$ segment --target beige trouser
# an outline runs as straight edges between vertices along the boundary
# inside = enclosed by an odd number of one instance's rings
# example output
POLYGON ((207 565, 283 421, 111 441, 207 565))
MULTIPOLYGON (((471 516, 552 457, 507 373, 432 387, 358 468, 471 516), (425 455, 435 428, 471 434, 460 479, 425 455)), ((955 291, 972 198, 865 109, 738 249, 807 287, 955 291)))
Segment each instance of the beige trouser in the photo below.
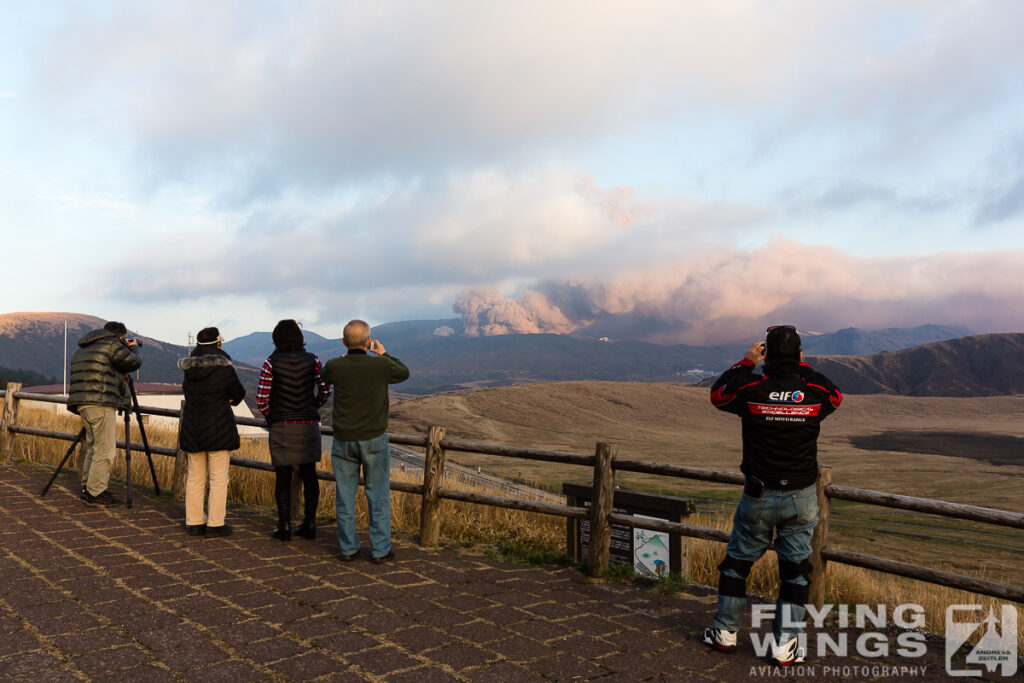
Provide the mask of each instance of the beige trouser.
POLYGON ((188 463, 185 500, 186 518, 186 525, 200 525, 204 523, 204 498, 209 480, 209 491, 207 517, 205 522, 208 527, 218 527, 224 525, 226 509, 226 500, 229 475, 230 455, 228 450, 187 453, 188 463))
POLYGON ((109 482, 110 472, 115 457, 116 435, 116 410, 113 406, 95 405, 80 405, 79 414, 86 432, 85 444, 86 452, 81 471, 82 483, 91 495, 96 496, 106 490, 109 482))

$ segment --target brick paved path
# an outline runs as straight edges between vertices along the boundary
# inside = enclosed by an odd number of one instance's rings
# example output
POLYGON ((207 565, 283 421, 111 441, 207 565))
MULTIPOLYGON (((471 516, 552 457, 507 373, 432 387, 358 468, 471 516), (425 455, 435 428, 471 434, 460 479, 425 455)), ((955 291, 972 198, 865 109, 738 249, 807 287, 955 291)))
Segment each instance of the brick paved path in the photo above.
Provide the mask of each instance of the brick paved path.
MULTIPOLYGON (((236 534, 224 539, 193 538, 182 532, 182 504, 136 490, 134 508, 89 509, 77 499, 75 477, 62 475, 45 499, 37 495, 50 472, 33 464, 0 465, 0 677, 5 680, 202 681, 294 680, 481 681, 584 680, 750 680, 762 665, 748 646, 732 657, 709 652, 696 641, 697 632, 710 621, 715 597, 703 593, 662 596, 626 584, 588 584, 573 570, 510 565, 451 550, 426 551, 399 537, 395 563, 339 562, 333 526, 326 527, 315 542, 297 538, 287 545, 269 538, 270 520, 256 511, 228 511, 236 534)), ((935 647, 921 660, 843 658, 817 662, 816 676, 802 675, 799 680, 832 680, 843 676, 825 675, 823 666, 915 665, 928 667, 928 676, 912 679, 881 675, 879 680, 936 680, 943 670, 942 652, 935 647)))

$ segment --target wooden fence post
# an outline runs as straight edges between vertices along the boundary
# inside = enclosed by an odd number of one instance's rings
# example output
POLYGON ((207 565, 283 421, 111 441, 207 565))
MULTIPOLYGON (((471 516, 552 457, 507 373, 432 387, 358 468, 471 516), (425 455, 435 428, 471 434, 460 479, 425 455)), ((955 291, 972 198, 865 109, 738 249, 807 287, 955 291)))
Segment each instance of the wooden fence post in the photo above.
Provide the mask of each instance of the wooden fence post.
POLYGON ((9 382, 6 386, 3 415, 0 421, 0 461, 9 462, 12 457, 15 434, 9 432, 9 428, 17 423, 19 400, 13 395, 20 390, 23 384, 15 382, 9 382))
POLYGON ((821 466, 818 471, 816 486, 818 507, 818 522, 812 538, 812 553, 810 559, 813 568, 811 578, 811 584, 808 598, 819 610, 823 607, 825 596, 826 570, 826 561, 822 556, 822 550, 827 546, 828 540, 830 513, 830 500, 825 492, 825 488, 832 483, 832 468, 821 466))
POLYGON ((172 483, 172 491, 174 497, 180 499, 184 497, 185 491, 185 483, 187 471, 187 456, 180 448, 182 423, 185 410, 185 401, 182 400, 180 406, 180 413, 177 430, 176 445, 177 452, 175 458, 175 462, 172 483))
POLYGON ((440 523, 440 506, 441 502, 437 495, 444 472, 446 454, 440 443, 445 437, 445 428, 437 426, 430 426, 424 464, 424 478, 421 508, 420 545, 424 547, 436 547, 439 539, 440 523))
POLYGON ((608 516, 612 511, 614 494, 614 473, 612 466, 616 453, 616 445, 598 442, 596 446, 596 456, 593 486, 593 498, 591 515, 588 574, 593 577, 601 577, 607 573, 609 561, 611 532, 608 516))

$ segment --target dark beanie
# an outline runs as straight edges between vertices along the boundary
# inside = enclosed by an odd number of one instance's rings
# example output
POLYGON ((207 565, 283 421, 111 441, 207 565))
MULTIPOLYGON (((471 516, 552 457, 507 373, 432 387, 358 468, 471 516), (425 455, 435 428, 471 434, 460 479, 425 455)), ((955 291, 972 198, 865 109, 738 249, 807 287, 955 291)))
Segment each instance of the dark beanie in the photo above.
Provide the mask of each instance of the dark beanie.
POLYGON ((273 342, 276 348, 280 350, 295 351, 301 350, 304 346, 304 340, 301 329, 296 321, 292 319, 279 320, 272 333, 273 342))
POLYGON ((127 328, 123 323, 115 321, 110 321, 105 324, 103 329, 117 336, 121 336, 127 334, 127 328))
POLYGON ((208 327, 199 331, 196 338, 198 343, 203 344, 211 344, 217 342, 220 338, 219 328, 215 327, 208 327))
POLYGON ((774 362, 799 359, 801 351, 801 341, 798 332, 790 326, 779 326, 767 332, 766 343, 766 361, 774 362))

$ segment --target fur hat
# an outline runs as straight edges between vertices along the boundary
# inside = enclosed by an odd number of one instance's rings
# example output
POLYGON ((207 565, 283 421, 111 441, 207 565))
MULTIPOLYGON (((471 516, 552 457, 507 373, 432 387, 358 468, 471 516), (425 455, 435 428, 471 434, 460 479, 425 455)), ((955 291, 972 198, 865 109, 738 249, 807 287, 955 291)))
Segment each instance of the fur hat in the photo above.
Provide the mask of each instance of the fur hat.
POLYGON ((208 327, 201 330, 197 335, 197 344, 204 345, 212 345, 217 343, 221 343, 224 341, 219 332, 218 327, 208 327))

